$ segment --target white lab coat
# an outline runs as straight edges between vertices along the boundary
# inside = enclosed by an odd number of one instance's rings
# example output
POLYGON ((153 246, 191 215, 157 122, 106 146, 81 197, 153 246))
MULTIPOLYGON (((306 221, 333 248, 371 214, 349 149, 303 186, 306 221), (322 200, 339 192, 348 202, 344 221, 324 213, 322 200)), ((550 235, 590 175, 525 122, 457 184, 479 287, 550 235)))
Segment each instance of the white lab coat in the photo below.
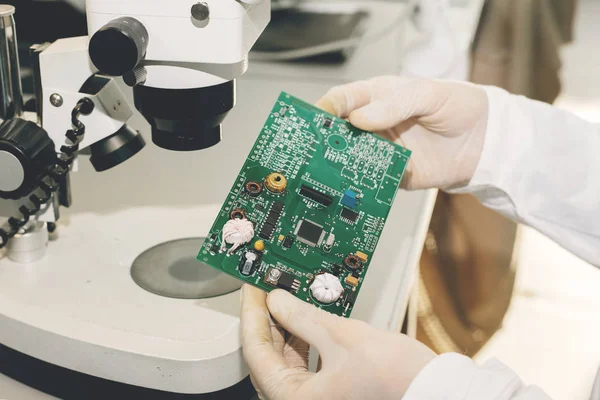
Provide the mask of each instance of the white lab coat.
MULTIPOLYGON (((453 191, 473 194, 485 205, 512 219, 537 229, 573 253, 596 266, 600 266, 600 129, 576 116, 548 105, 519 96, 510 95, 504 89, 486 88, 490 104, 489 118, 483 154, 470 185, 453 191)), ((404 400, 431 400, 435 399, 456 400, 544 400, 550 399, 539 387, 525 385, 512 370, 495 359, 481 366, 460 354, 445 354, 437 357, 420 373, 405 395, 404 400)))

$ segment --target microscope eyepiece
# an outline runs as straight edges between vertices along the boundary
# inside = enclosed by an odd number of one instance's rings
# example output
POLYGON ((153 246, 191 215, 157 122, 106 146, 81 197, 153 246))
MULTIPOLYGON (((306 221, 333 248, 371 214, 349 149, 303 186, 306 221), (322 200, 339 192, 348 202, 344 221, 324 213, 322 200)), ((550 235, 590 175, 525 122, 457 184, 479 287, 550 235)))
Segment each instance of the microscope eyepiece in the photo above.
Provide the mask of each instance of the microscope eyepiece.
POLYGON ((185 89, 166 89, 139 85, 134 88, 135 106, 152 126, 152 140, 158 146, 167 150, 180 151, 192 151, 206 149, 216 145, 221 141, 221 124, 235 103, 235 80, 208 87, 185 89))

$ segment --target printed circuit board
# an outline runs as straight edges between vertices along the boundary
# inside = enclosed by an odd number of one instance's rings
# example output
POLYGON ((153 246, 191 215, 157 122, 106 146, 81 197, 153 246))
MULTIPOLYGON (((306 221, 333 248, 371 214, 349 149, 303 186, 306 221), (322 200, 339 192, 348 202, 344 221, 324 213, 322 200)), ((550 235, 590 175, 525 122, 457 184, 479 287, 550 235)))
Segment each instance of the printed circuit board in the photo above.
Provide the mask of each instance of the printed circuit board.
POLYGON ((232 188, 198 256, 200 261, 266 291, 281 288, 306 301, 337 315, 350 316, 395 197, 410 156, 410 151, 375 135, 361 130, 286 93, 282 92, 232 188))

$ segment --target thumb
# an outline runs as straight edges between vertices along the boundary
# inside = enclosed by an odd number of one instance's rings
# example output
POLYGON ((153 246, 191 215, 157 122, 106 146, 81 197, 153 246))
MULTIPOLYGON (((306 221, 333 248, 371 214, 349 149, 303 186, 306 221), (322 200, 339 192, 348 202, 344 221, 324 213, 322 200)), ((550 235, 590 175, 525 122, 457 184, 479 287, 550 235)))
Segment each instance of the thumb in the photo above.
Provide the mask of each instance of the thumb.
POLYGON ((408 82, 400 82, 390 91, 390 95, 375 100, 349 113, 349 121, 358 128, 369 131, 382 131, 393 128, 410 119, 415 118, 429 117, 438 112, 447 103, 450 93, 443 83, 431 80, 420 79, 408 82))
POLYGON ((268 295, 267 300, 267 305, 272 316, 284 329, 300 339, 317 348, 322 355, 326 358, 326 353, 336 348, 340 344, 336 344, 335 340, 340 329, 344 329, 344 325, 347 321, 341 317, 329 313, 310 304, 301 301, 289 293, 282 290, 275 290, 268 295))

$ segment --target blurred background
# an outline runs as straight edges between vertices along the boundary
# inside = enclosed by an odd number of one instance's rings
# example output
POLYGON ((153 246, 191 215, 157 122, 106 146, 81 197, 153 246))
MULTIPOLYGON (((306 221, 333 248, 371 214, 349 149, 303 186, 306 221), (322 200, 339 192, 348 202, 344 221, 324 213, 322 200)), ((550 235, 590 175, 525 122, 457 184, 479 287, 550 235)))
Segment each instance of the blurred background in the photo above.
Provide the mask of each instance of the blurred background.
MULTIPOLYGON (((600 272, 569 254, 541 235, 529 229, 520 227, 485 209, 469 196, 452 196, 441 193, 437 198, 434 214, 421 260, 421 275, 419 284, 417 337, 439 352, 454 351, 470 355, 481 361, 495 356, 513 368, 529 383, 539 385, 555 399, 588 399, 591 385, 600 364, 600 285, 600 272)), ((455 8, 481 2, 482 7, 468 68, 470 81, 500 86, 512 92, 556 105, 600 124, 600 23, 600 0, 448 0, 455 8)), ((298 2, 291 0, 274 1, 273 22, 255 49, 254 58, 277 59, 278 55, 287 54, 295 62, 326 64, 343 64, 352 55, 348 50, 323 52, 316 56, 291 57, 297 49, 355 37, 366 15, 351 11, 342 19, 307 14, 305 10, 294 9, 298 2)), ((83 0, 54 1, 12 0, 19 9, 17 16, 23 64, 27 65, 29 44, 86 34, 83 0)), ((31 92, 30 71, 24 67, 26 91, 31 92)), ((419 20, 418 10, 412 17, 419 20)))

